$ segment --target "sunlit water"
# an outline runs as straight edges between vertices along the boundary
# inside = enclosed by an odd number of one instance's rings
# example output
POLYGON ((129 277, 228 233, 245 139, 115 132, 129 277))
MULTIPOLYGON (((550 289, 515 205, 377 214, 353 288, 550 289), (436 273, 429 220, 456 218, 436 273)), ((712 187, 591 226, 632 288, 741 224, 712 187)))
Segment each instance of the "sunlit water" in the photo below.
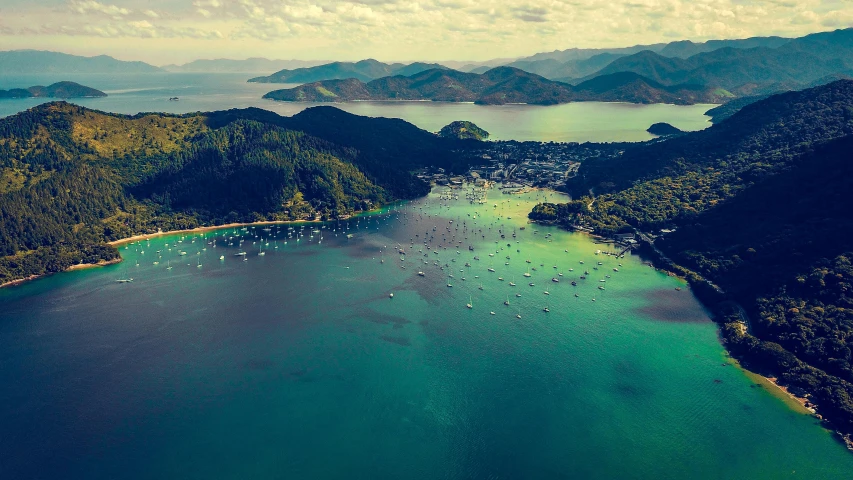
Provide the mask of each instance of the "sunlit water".
MULTIPOLYGON (((575 141, 580 142, 641 141, 653 138, 646 130, 653 123, 666 122, 687 131, 699 130, 710 126, 709 118, 703 114, 713 105, 687 106, 586 102, 549 106, 517 105, 491 106, 436 102, 354 102, 334 105, 353 114, 401 118, 429 131, 436 131, 455 120, 469 120, 487 130, 495 140, 575 141)), ((258 107, 288 116, 318 104, 279 102, 261 99, 266 92, 294 85, 246 83, 251 74, 183 74, 105 75, 2 76, 0 71, 0 90, 70 80, 107 92, 108 98, 74 99, 74 103, 104 111, 128 114, 151 111, 177 113, 220 110, 234 108, 258 107), (179 101, 170 101, 170 97, 179 97, 179 101)), ((50 99, 20 99, 16 100, 0 100, 0 117, 14 114, 50 99)))
POLYGON ((337 223, 239 229, 162 237, 121 248, 123 264, 57 275, 0 292, 0 478, 124 479, 339 478, 487 479, 552 478, 617 479, 850 479, 853 457, 812 418, 795 411, 728 363, 714 324, 683 283, 643 264, 639 258, 596 255, 596 250, 614 250, 583 235, 527 224, 525 216, 537 199, 559 200, 555 194, 502 195, 493 189, 484 204, 440 199, 439 193, 383 213, 337 223))

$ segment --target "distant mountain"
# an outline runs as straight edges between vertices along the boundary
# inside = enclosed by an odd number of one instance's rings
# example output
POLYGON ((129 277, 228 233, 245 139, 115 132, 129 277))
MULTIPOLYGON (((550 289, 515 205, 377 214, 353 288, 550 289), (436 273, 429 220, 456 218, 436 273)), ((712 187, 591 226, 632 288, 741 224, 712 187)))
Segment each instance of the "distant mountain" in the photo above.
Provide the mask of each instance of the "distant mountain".
MULTIPOLYGON (((764 46, 752 48, 735 48, 728 46, 704 53, 699 53, 687 58, 672 58, 650 51, 644 51, 617 59, 588 78, 620 72, 634 72, 664 84, 691 83, 724 88, 734 93, 744 95, 756 95, 802 87, 823 78, 830 80, 835 75, 853 73, 853 29, 847 29, 815 34, 787 41, 776 48, 764 46)), ((780 42, 785 39, 775 39, 764 42, 770 44, 780 42)))
POLYGON ((605 53, 619 55, 629 55, 643 51, 651 51, 658 52, 668 45, 660 42, 660 44, 642 45, 637 45, 628 47, 610 48, 588 49, 573 48, 564 50, 557 50, 550 52, 544 52, 521 58, 515 61, 523 61, 534 62, 546 60, 554 60, 561 63, 572 61, 585 60, 597 55, 605 53))
POLYGON ((64 81, 45 86, 33 86, 26 89, 20 89, 0 90, 0 99, 19 98, 59 98, 64 99, 75 98, 98 97, 105 97, 108 95, 101 91, 72 82, 68 81, 64 81))
POLYGON ((355 79, 366 82, 383 77, 395 75, 412 75, 427 70, 448 68, 441 65, 417 62, 410 64, 397 63, 393 64, 388 64, 371 59, 354 62, 337 62, 311 67, 290 70, 285 69, 268 76, 251 78, 248 82, 265 83, 307 83, 328 80, 355 79))
POLYGON ((325 61, 283 60, 273 60, 255 57, 242 60, 226 59, 201 59, 180 65, 167 65, 162 67, 165 71, 180 73, 242 73, 265 72, 274 72, 283 69, 290 69, 311 67, 326 63, 325 61))
POLYGON ((723 48, 735 48, 744 49, 760 47, 776 48, 789 42, 792 39, 780 37, 773 36, 769 37, 754 37, 745 39, 727 40, 712 40, 697 43, 687 40, 671 42, 658 52, 663 56, 679 58, 687 58, 696 54, 709 52, 723 48))
POLYGON ((666 86, 630 73, 621 73, 597 78, 576 87, 547 79, 512 67, 497 67, 482 74, 466 73, 450 70, 428 70, 414 75, 385 77, 365 83, 356 79, 334 80, 310 83, 289 89, 277 90, 266 94, 264 98, 283 101, 334 102, 381 100, 426 100, 452 102, 474 102, 480 104, 496 104, 519 103, 548 105, 578 101, 622 101, 636 103, 664 103, 687 104, 719 101, 719 95, 703 87, 691 85, 666 86))
POLYGON ((575 92, 587 95, 589 100, 648 104, 653 103, 685 104, 706 103, 717 103, 732 96, 728 91, 712 89, 698 84, 681 84, 668 86, 631 72, 619 72, 611 74, 599 76, 579 84, 574 87, 575 92))
POLYGON ((164 70, 143 62, 129 61, 121 61, 109 56, 103 55, 92 57, 86 57, 48 51, 26 50, 15 50, 11 51, 0 51, 0 72, 5 75, 16 75, 23 74, 30 75, 54 73, 64 74, 143 73, 150 73, 163 72, 164 70))

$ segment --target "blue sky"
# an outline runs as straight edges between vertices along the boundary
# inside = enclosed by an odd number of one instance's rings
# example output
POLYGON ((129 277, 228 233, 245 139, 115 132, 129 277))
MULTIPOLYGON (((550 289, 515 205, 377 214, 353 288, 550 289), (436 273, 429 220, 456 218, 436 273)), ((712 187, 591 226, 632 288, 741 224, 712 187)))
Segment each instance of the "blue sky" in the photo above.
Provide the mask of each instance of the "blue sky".
POLYGON ((252 56, 287 59, 331 59, 350 60, 370 57, 386 60, 483 60, 491 58, 523 56, 538 52, 575 47, 611 47, 685 39, 739 38, 762 35, 796 36, 853 25, 853 0, 612 0, 502 0, 352 0, 137 0, 3 0, 0 4, 0 49, 36 48, 88 55, 107 54, 126 60, 142 60, 159 65, 201 58, 244 58, 252 56))

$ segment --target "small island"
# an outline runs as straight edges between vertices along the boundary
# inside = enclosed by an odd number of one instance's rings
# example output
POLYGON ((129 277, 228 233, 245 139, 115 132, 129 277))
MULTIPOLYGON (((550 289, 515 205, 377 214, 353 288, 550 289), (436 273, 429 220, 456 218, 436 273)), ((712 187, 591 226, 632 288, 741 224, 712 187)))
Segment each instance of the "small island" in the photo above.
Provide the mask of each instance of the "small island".
POLYGON ((668 123, 656 123, 650 126, 647 130, 647 132, 657 136, 666 136, 677 135, 685 132, 675 127, 668 123))
POLYGON ((27 88, 15 88, 7 90, 0 90, 0 99, 41 98, 58 98, 62 99, 77 98, 85 98, 106 97, 107 94, 99 90, 69 81, 62 81, 46 86, 34 86, 27 88))
POLYGON ((447 138, 464 139, 484 140, 489 137, 490 133, 469 121, 454 121, 441 129, 437 134, 441 137, 447 138))

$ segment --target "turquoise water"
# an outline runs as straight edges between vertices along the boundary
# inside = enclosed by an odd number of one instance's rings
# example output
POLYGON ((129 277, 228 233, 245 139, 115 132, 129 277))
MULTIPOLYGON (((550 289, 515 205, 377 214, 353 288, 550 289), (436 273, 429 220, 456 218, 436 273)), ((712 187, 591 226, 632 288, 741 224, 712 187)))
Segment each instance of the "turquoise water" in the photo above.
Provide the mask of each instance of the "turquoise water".
MULTIPOLYGON (((654 138, 644 130, 654 123, 665 122, 687 131, 699 130, 710 126, 709 118, 703 114, 713 105, 675 106, 588 102, 549 106, 514 105, 488 106, 434 102, 354 102, 334 105, 344 110, 359 115, 401 118, 433 133, 455 120, 469 120, 489 131, 493 140, 575 141, 582 142, 643 141, 654 138)), ((319 104, 276 102, 260 98, 268 91, 294 85, 246 83, 249 74, 159 74, 137 75, 88 75, 4 76, 0 71, 0 89, 4 89, 70 80, 105 91, 109 96, 104 98, 76 99, 72 102, 91 108, 111 112, 129 114, 152 111, 178 113, 257 107, 288 116, 319 104), (180 98, 176 103, 168 98, 176 96, 180 98)), ((11 115, 49 100, 45 99, 0 100, 0 117, 11 115)))
POLYGON ((123 264, 53 276, 0 292, 0 478, 204 478, 419 478, 848 479, 853 471, 853 457, 809 416, 797 413, 728 363, 714 324, 682 282, 647 267, 637 258, 594 254, 611 247, 594 243, 587 236, 526 224, 525 215, 538 199, 560 199, 554 194, 501 195, 493 190, 484 205, 442 199, 439 193, 377 215, 328 224, 287 226, 168 236, 122 247, 123 264))

